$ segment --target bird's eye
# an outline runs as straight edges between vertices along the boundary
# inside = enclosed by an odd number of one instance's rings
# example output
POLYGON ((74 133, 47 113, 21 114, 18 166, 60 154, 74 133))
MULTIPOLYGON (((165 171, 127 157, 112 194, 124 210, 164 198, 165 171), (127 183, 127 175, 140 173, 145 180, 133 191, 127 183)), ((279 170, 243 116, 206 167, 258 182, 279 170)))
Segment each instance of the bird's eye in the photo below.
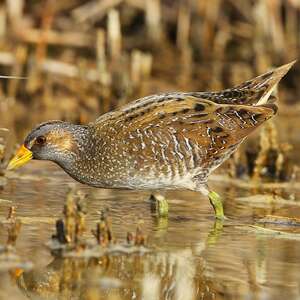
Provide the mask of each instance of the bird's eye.
POLYGON ((38 145, 42 145, 45 144, 46 140, 46 137, 44 136, 39 136, 36 138, 36 142, 38 145))

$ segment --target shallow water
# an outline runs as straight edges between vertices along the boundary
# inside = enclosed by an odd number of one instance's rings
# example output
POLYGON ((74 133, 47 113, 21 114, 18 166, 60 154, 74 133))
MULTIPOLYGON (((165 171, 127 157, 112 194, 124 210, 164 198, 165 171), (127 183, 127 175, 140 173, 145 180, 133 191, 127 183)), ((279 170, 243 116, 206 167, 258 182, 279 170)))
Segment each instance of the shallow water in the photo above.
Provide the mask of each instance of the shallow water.
MULTIPOLYGON (((289 235, 276 234, 258 230, 251 226, 260 218, 268 214, 286 216, 300 217, 300 203, 289 201, 268 201, 266 196, 255 198, 248 197, 254 194, 254 190, 249 188, 242 189, 216 180, 211 183, 224 197, 226 214, 228 218, 223 225, 214 222, 212 209, 205 197, 193 192, 171 192, 166 195, 169 200, 170 208, 168 219, 159 218, 150 209, 149 194, 131 191, 115 191, 92 188, 78 184, 76 186, 87 194, 87 202, 88 210, 86 235, 92 237, 90 230, 99 218, 99 211, 104 208, 108 208, 115 240, 124 241, 128 231, 134 231, 138 223, 142 220, 142 228, 147 237, 147 247, 152 251, 147 254, 130 254, 108 255, 99 259, 60 259, 52 257, 45 245, 54 232, 54 221, 61 216, 69 184, 75 182, 53 164, 45 162, 34 162, 19 171, 8 176, 8 183, 0 193, 0 198, 11 201, 0 201, 0 216, 5 217, 10 205, 17 205, 17 214, 24 222, 17 244, 17 252, 25 260, 30 260, 34 265, 33 270, 24 273, 18 277, 16 286, 6 273, 2 273, 0 298, 9 297, 16 299, 25 299, 29 297, 39 299, 192 299, 280 299, 284 296, 290 299, 300 299, 300 229, 296 226, 282 226, 268 225, 268 228, 293 233, 289 235)), ((6 235, 5 227, 0 225, 0 243, 5 243, 6 235)))

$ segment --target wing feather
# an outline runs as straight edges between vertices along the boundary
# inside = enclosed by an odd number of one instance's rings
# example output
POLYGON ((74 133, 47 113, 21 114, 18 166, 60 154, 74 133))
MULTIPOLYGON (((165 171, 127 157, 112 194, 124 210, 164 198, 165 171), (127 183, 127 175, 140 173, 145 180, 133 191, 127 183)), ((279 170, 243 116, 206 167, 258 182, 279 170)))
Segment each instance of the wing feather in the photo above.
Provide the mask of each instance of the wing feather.
POLYGON ((174 134, 179 134, 197 144, 216 149, 225 149, 242 141, 248 135, 269 118, 275 114, 277 106, 273 105, 253 106, 221 104, 191 96, 187 96, 183 98, 169 98, 169 100, 160 102, 155 101, 150 104, 137 106, 133 109, 129 106, 121 111, 117 111, 115 115, 116 119, 108 118, 106 122, 100 122, 99 126, 105 123, 107 128, 114 127, 118 135, 124 138, 137 130, 142 133, 151 130, 151 133, 156 134, 159 132, 167 131, 174 134))

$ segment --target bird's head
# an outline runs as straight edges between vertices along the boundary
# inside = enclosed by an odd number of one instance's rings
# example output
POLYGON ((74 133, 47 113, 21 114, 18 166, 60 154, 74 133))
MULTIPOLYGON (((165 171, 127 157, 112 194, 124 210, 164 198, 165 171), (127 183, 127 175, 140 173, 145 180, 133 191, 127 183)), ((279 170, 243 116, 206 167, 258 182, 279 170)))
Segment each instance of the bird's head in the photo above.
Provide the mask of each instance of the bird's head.
POLYGON ((43 123, 39 125, 29 133, 23 144, 8 165, 7 169, 10 170, 18 168, 25 164, 32 159, 45 160, 49 160, 57 163, 62 166, 66 166, 68 164, 73 162, 78 154, 80 146, 80 140, 84 140, 85 128, 84 126, 74 125, 66 122, 58 121, 48 121, 50 122, 43 123))

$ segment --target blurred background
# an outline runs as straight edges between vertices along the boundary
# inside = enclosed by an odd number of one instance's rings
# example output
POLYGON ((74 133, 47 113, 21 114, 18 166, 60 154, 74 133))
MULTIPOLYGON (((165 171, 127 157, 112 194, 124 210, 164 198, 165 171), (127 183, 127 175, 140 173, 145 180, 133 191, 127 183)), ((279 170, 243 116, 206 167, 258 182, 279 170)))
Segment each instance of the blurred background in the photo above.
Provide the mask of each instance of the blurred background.
MULTIPOLYGON (((9 0, 0 2, 0 75, 23 76, 27 79, 0 79, 0 126, 10 128, 20 139, 34 124, 50 119, 60 119, 78 123, 85 123, 93 120, 101 114, 139 97, 164 91, 196 91, 217 90, 232 86, 275 67, 295 59, 299 56, 300 36, 300 0, 180 0, 89 0, 42 0, 9 0)), ((280 87, 281 103, 284 107, 281 112, 299 113, 299 90, 296 85, 299 78, 299 64, 298 63, 283 80, 280 87)))
MULTIPOLYGON (((76 184, 87 196, 87 237, 98 220, 100 209, 109 208, 114 235, 118 241, 123 241, 128 231, 133 232, 139 220, 143 220, 143 230, 148 237, 146 245, 154 251, 148 255, 107 255, 91 261, 53 258, 45 245, 51 238, 55 229, 55 222, 61 215, 69 184, 75 182, 56 166, 47 162, 34 162, 16 172, 6 173, 4 169, 16 146, 35 124, 52 119, 84 124, 95 120, 99 115, 133 100, 150 94, 169 91, 204 91, 228 88, 298 58, 300 51, 300 0, 34 0, 0 0, 0 76, 25 77, 21 79, 0 78, 0 243, 7 243, 6 233, 7 213, 11 206, 17 206, 17 214, 23 225, 17 246, 18 255, 34 264, 33 272, 18 272, 18 285, 26 292, 26 296, 12 283, 11 276, 1 273, 6 266, 6 255, 0 263, 0 299, 27 299, 28 295, 35 299, 146 299, 174 299, 178 300, 211 299, 300 299, 299 161, 300 141, 299 129, 300 103, 300 63, 298 62, 282 80, 278 89, 279 109, 277 116, 248 139, 228 163, 211 176, 212 182, 223 197, 226 215, 230 217, 223 229, 215 225, 209 201, 196 193, 176 191, 170 194, 170 213, 168 219, 160 219, 150 208, 147 194, 136 192, 95 189, 76 184), (252 224, 268 215, 299 218, 292 221, 299 227, 287 226, 277 227, 269 234, 262 233, 252 224), (87 294, 90 280, 93 288, 107 291, 94 297, 87 294), (118 294, 110 297, 107 289, 118 294), (107 277, 120 280, 108 282, 107 277)), ((15 276, 15 265, 9 269, 15 276)), ((287 221, 279 218, 277 225, 287 221)))

